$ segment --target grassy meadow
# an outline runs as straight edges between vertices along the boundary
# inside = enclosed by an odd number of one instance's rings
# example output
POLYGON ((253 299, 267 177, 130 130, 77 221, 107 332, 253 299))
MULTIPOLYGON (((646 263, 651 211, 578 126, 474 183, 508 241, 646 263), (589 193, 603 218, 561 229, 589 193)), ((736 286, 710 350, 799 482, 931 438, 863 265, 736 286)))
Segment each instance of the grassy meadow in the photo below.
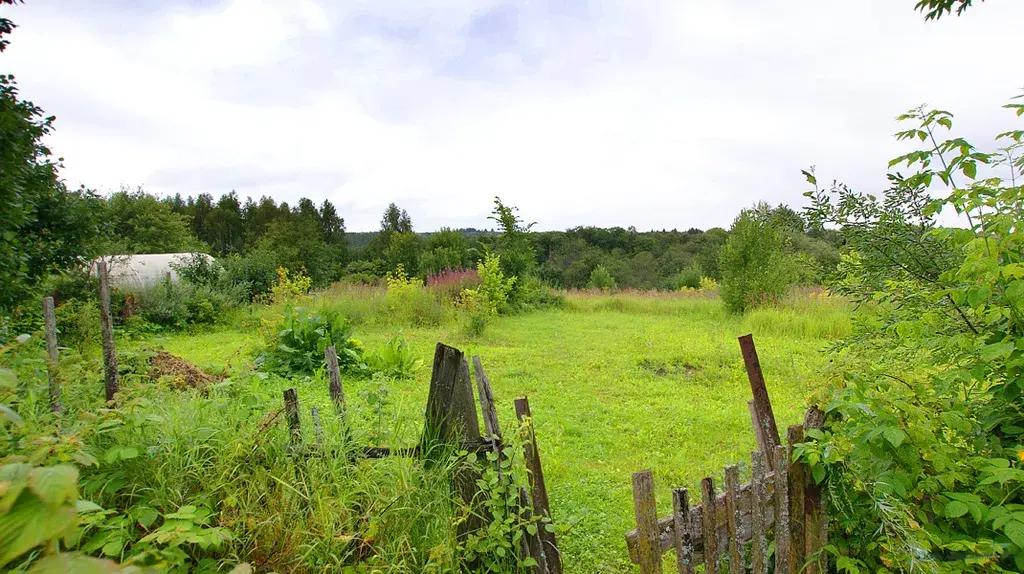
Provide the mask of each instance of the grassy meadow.
MULTIPOLYGON (((335 288, 313 296, 303 305, 338 308, 356 322, 354 338, 372 349, 401 332, 415 355, 424 362, 414 378, 387 382, 386 393, 392 403, 385 414, 368 404, 367 393, 380 395, 380 383, 365 379, 343 380, 355 423, 372 435, 382 416, 399 422, 400 432, 387 433, 388 440, 414 442, 422 423, 434 346, 439 340, 481 358, 494 388, 500 422, 510 430, 515 420, 512 400, 521 394, 530 398, 555 523, 573 525, 559 540, 567 572, 619 572, 629 567, 623 534, 633 527, 631 472, 645 468, 654 469, 660 514, 669 513, 671 487, 697 487, 700 478, 746 458, 755 445, 746 404, 750 393, 736 337, 753 332, 780 428, 800 421, 809 395, 822 387, 817 375, 827 360, 821 351, 828 341, 850 331, 848 310, 842 301, 814 291, 796 293, 778 307, 758 309, 743 316, 729 315, 714 295, 640 292, 608 294, 582 292, 568 293, 565 307, 494 318, 481 336, 469 336, 456 317, 440 315, 427 326, 381 314, 372 302, 380 294, 369 288, 335 288)), ((240 312, 230 326, 124 342, 122 348, 150 347, 166 350, 206 370, 240 377, 253 368, 253 358, 281 310, 273 307, 257 307, 240 312)), ((308 408, 316 404, 323 413, 329 403, 324 379, 313 377, 296 381, 268 380, 263 392, 278 401, 285 386, 297 386, 307 431, 311 429, 308 408)))

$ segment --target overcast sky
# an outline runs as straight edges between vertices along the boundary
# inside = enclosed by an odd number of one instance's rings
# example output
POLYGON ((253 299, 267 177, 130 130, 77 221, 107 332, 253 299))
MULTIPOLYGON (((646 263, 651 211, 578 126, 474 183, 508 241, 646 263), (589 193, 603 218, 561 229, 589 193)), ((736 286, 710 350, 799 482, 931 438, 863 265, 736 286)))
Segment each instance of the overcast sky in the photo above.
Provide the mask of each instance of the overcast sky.
POLYGON ((892 138, 895 115, 924 102, 954 111, 959 133, 986 146, 995 133, 1020 126, 1002 106, 1024 83, 1017 56, 1024 1, 990 0, 957 17, 926 23, 909 0, 560 0, 505 2, 490 0, 93 0, 30 0, 24 5, 0 9, 19 26, 2 57, 2 71, 16 74, 24 96, 58 118, 50 146, 64 160, 66 182, 108 192, 126 183, 155 193, 268 195, 292 203, 301 196, 334 202, 351 231, 374 230, 388 201, 407 208, 418 231, 447 226, 492 227, 486 218, 496 194, 544 230, 591 224, 652 229, 727 226, 739 209, 760 200, 801 206, 806 185, 799 170, 816 164, 820 180, 840 179, 867 192, 884 186, 886 161, 903 150, 892 138))

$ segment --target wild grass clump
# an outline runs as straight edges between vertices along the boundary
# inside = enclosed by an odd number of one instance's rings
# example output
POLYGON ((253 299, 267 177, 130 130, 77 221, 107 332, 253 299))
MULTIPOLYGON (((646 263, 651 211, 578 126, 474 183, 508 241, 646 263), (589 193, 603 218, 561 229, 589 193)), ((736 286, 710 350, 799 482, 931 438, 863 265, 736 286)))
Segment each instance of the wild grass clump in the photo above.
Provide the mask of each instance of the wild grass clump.
POLYGON ((481 283, 481 279, 477 269, 468 269, 454 270, 449 267, 440 272, 428 274, 425 279, 427 290, 434 294, 439 302, 453 304, 457 304, 461 295, 464 290, 477 288, 481 283))
POLYGON ((744 315, 742 323, 744 330, 755 333, 779 336, 834 340, 846 337, 852 333, 851 308, 849 301, 844 298, 819 289, 794 290, 779 303, 758 307, 744 315))

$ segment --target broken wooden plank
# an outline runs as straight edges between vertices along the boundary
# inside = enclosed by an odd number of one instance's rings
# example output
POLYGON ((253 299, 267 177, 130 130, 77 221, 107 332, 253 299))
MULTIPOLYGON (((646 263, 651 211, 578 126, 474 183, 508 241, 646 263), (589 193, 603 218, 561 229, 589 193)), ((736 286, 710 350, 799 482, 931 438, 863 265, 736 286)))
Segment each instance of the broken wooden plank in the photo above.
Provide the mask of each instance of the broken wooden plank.
POLYGON ((752 499, 751 510, 751 560, 752 574, 765 574, 767 559, 767 527, 765 513, 765 506, 770 499, 766 496, 765 479, 765 460, 764 453, 758 450, 753 452, 751 458, 752 475, 751 486, 751 495, 752 499))
POLYGON ((745 569, 741 551, 741 543, 738 529, 739 517, 738 499, 739 495, 739 470, 737 465, 731 465, 725 468, 726 498, 726 522, 728 537, 728 550, 730 574, 743 574, 745 569))

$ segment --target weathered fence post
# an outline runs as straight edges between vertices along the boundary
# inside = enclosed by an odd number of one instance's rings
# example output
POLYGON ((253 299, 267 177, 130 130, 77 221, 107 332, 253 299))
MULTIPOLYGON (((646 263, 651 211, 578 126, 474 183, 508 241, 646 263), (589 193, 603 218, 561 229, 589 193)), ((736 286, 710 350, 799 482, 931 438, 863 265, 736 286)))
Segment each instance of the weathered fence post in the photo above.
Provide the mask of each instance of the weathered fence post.
POLYGON ((776 544, 775 549, 775 572, 779 574, 785 574, 790 572, 790 540, 788 476, 788 459, 786 447, 780 445, 775 448, 774 456, 776 469, 774 475, 775 506, 774 511, 776 544))
POLYGON ((751 555, 752 574, 764 574, 766 570, 767 552, 766 519, 764 509, 764 505, 767 501, 765 485, 765 453, 758 450, 752 453, 751 460, 752 475, 751 486, 751 547, 750 551, 751 555))
MULTIPOLYGON (((535 426, 532 419, 528 398, 523 396, 514 401, 517 418, 521 425, 528 419, 529 423, 527 427, 528 436, 524 449, 524 459, 527 469, 532 492, 531 498, 534 504, 534 511, 551 521, 550 507, 536 437, 535 426)), ((541 534, 549 570, 553 574, 561 574, 562 570, 560 554, 555 534, 543 528, 541 534)))
POLYGON ((107 264, 106 260, 100 260, 97 265, 99 284, 99 289, 101 328, 105 381, 105 397, 107 402, 115 401, 115 394, 119 391, 119 379, 116 353, 113 330, 113 320, 111 312, 109 280, 107 264))
POLYGON ((705 565, 705 574, 717 574, 718 569, 717 526, 715 518, 715 507, 716 497, 713 477, 706 477, 701 481, 702 493, 702 525, 703 553, 705 565))
POLYGON ((693 557, 693 544, 691 536, 691 520, 688 491, 685 487, 673 490, 673 502, 674 544, 677 555, 677 569, 680 574, 693 574, 694 570, 693 557))
MULTIPOLYGON (((806 574, 820 574, 828 571, 827 553, 822 551, 827 544, 828 536, 828 522, 822 497, 822 489, 820 485, 815 484, 810 473, 806 473, 805 500, 805 554, 807 559, 811 560, 806 566, 805 570, 806 574)), ((804 431, 813 429, 818 430, 823 429, 825 413, 815 406, 806 411, 804 422, 804 431)))
POLYGON ((741 552, 742 547, 740 539, 739 526, 741 522, 739 499, 739 469, 737 465, 731 465, 725 468, 724 476, 726 485, 726 495, 725 502, 728 539, 728 547, 730 570, 730 574, 743 574, 745 571, 743 559, 741 552))
MULTIPOLYGON (((753 396, 752 403, 748 403, 759 449, 766 453, 772 453, 781 442, 774 415, 754 343, 752 334, 739 337, 739 342, 753 396)), ((769 457, 769 469, 774 470, 773 460, 769 457)))
POLYGON ((61 391, 59 377, 59 360, 55 316, 54 298, 48 296, 44 298, 42 303, 44 319, 45 339, 47 354, 47 366, 49 386, 50 406, 51 410, 58 415, 62 415, 61 391))
POLYGON ((639 537, 638 545, 639 567, 641 574, 662 573, 662 565, 659 530, 654 493, 653 475, 650 470, 643 470, 632 474, 635 518, 639 537))
POLYGON ((473 356, 472 358, 485 429, 487 437, 493 439, 500 437, 500 427, 497 416, 492 390, 489 379, 485 373, 482 364, 480 356, 473 356))
POLYGON ((298 448, 301 441, 301 430, 297 392, 295 388, 290 388, 283 391, 285 415, 289 431, 289 437, 290 446, 294 449, 298 448))
POLYGON ((346 408, 345 397, 341 381, 338 359, 336 351, 332 345, 325 349, 325 355, 329 377, 329 394, 334 405, 336 414, 345 418, 346 408))
POLYGON ((805 479, 804 464, 798 461, 794 461, 794 445, 803 441, 803 427, 799 425, 788 426, 787 435, 788 442, 787 455, 789 466, 788 480, 790 502, 789 507, 790 535, 790 556, 789 560, 791 571, 798 572, 802 570, 805 560, 805 500, 804 491, 805 479))
MULTIPOLYGON (((538 574, 545 574, 549 572, 540 532, 543 528, 539 528, 534 534, 530 534, 528 530, 523 538, 523 544, 526 548, 523 554, 533 557, 537 563, 535 570, 538 574)), ((520 507, 524 509, 524 519, 529 521, 533 518, 532 505, 526 487, 520 487, 519 498, 520 507)))
MULTIPOLYGON (((420 452, 428 465, 433 464, 446 449, 480 441, 479 423, 472 385, 462 352, 439 342, 436 347, 426 408, 424 431, 421 439, 420 452)), ((475 498, 478 491, 476 481, 480 476, 479 471, 461 464, 452 479, 453 487, 471 513, 465 521, 460 522, 456 536, 461 541, 470 533, 484 526, 483 520, 475 510, 475 498)))

